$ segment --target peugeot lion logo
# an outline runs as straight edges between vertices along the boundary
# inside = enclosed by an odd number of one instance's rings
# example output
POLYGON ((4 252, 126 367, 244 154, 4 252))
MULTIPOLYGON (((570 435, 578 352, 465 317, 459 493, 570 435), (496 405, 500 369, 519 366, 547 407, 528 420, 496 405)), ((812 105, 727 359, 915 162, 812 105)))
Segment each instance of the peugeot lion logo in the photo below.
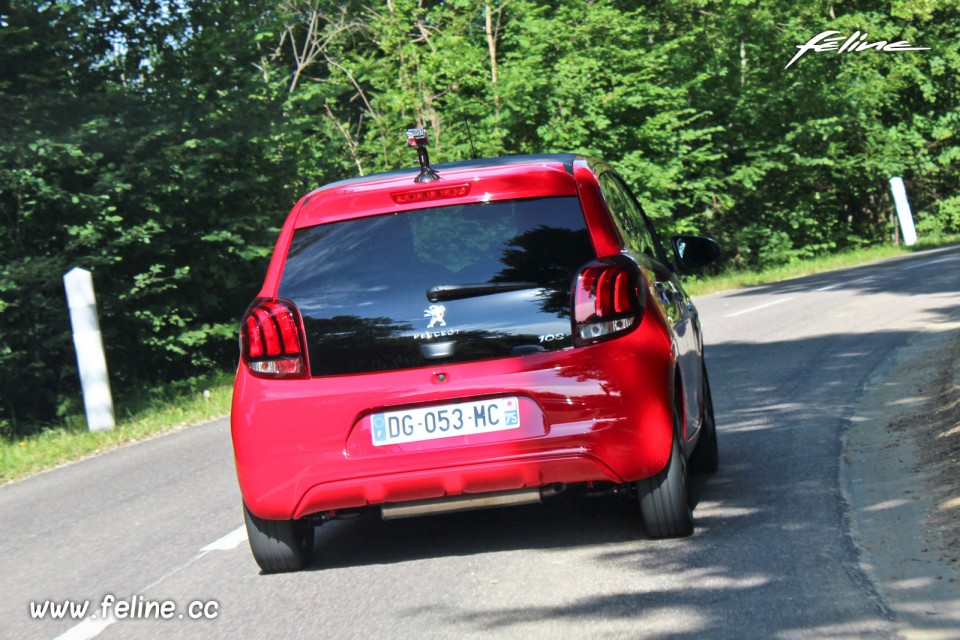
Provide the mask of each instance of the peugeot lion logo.
POLYGON ((432 331, 436 326, 444 327, 448 326, 445 320, 446 309, 443 305, 435 304, 424 310, 424 318, 431 319, 425 331, 412 334, 415 340, 430 340, 436 338, 459 335, 461 333, 461 329, 440 329, 432 331))
POLYGON ((432 319, 428 325, 428 329, 435 327, 438 322, 441 327, 447 326, 444 317, 446 309, 443 305, 430 305, 430 307, 424 311, 424 317, 432 319))

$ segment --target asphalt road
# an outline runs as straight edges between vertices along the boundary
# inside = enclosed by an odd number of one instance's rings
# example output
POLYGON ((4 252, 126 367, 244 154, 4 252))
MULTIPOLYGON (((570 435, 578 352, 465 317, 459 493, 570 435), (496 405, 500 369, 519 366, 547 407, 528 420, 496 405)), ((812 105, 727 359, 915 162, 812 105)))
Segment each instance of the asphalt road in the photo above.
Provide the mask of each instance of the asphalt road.
POLYGON ((0 638, 211 638, 762 638, 897 637, 898 624, 861 567, 839 481, 843 434, 867 379, 918 331, 931 332, 960 317, 960 247, 808 278, 698 299, 719 426, 722 470, 694 484, 696 534, 684 540, 652 541, 642 536, 637 505, 627 501, 565 494, 543 505, 384 523, 374 516, 332 523, 318 529, 315 569, 295 574, 261 576, 246 546, 226 419, 145 442, 0 488, 0 638), (100 604, 106 595, 136 603, 171 601, 171 620, 102 620, 100 604), (32 617, 30 607, 48 601, 90 602, 85 621, 32 617))

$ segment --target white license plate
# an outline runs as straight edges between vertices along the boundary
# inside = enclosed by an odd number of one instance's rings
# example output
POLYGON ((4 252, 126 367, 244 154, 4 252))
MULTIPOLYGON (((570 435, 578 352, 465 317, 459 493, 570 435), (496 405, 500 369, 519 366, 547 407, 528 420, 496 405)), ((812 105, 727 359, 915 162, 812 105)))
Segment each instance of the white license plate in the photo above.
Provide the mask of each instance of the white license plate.
POLYGON ((488 400, 441 405, 375 414, 371 418, 373 445, 378 446, 516 429, 520 428, 519 402, 515 396, 488 400))

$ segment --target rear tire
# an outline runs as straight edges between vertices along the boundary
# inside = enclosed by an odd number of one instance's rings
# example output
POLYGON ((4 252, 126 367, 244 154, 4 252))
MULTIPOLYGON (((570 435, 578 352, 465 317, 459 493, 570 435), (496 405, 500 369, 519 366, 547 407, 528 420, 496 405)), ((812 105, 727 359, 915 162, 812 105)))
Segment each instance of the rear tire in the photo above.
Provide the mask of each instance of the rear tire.
POLYGON ((710 387, 705 366, 703 372, 703 400, 704 404, 700 437, 689 461, 689 467, 692 473, 714 473, 719 467, 719 458, 716 425, 710 387))
POLYGON ((646 532, 652 538, 686 537, 692 534, 694 530, 692 512, 688 502, 686 461, 680 446, 678 438, 675 433, 670 458, 666 467, 655 476, 637 482, 642 520, 646 532))
POLYGON ((254 558, 264 573, 286 572, 300 570, 309 564, 312 559, 314 544, 314 526, 304 521, 290 520, 268 520, 260 518, 250 512, 244 503, 244 518, 250 546, 254 558))

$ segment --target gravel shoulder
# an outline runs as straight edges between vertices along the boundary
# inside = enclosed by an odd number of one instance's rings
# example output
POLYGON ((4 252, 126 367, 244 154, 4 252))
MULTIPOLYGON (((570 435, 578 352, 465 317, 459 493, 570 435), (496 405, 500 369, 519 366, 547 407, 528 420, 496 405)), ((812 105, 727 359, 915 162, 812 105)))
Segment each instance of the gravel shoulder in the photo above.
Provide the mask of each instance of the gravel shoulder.
POLYGON ((872 578, 888 612, 898 621, 903 636, 911 640, 933 638, 960 639, 960 322, 937 324, 929 332, 920 333, 874 373, 853 416, 845 438, 844 459, 841 468, 841 484, 851 508, 850 532, 860 552, 861 567, 872 578))

